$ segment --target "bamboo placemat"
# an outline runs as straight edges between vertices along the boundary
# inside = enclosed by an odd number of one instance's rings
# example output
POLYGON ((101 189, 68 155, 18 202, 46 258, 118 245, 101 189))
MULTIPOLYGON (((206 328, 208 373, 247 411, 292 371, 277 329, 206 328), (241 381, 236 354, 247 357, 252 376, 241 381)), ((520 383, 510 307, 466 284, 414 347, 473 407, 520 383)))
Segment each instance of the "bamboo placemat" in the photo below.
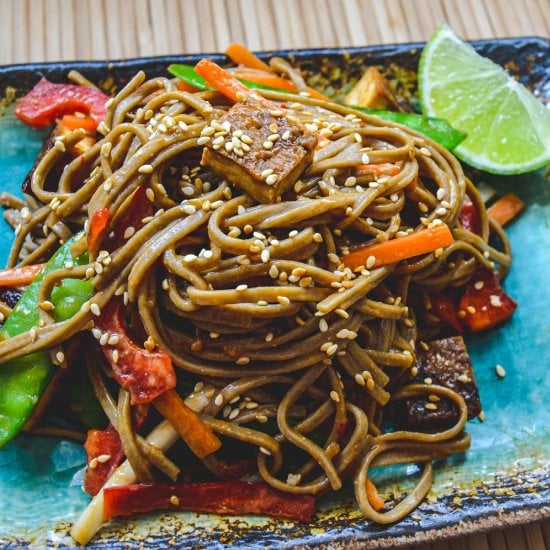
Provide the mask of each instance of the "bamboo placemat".
MULTIPOLYGON (((253 50, 288 48, 359 46, 399 42, 423 41, 429 38, 439 25, 446 22, 463 38, 472 39, 529 35, 550 36, 550 0, 235 0, 0 0, 0 64, 66 60, 112 59, 159 55, 222 51, 232 41, 244 42, 253 50)), ((413 546, 410 550, 540 550, 550 547, 550 521, 456 539, 446 542, 413 546)))

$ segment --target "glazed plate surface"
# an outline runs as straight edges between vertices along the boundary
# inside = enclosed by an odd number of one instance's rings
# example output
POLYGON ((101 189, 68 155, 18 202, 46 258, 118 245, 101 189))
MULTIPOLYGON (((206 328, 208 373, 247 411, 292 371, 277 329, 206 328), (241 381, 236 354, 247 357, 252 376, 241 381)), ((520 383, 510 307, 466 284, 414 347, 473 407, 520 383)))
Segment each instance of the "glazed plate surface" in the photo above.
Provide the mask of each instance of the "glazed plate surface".
MULTIPOLYGON (((513 248, 513 267, 503 287, 520 305, 509 324, 467 340, 476 373, 486 421, 473 420, 466 426, 472 437, 472 447, 467 453, 436 464, 434 485, 426 501, 409 517, 394 525, 378 526, 364 519, 358 511, 349 482, 338 494, 320 499, 313 524, 305 525, 253 516, 225 517, 179 512, 162 512, 110 522, 90 544, 91 548, 126 548, 140 545, 221 548, 236 545, 242 547, 273 545, 279 547, 333 545, 350 546, 367 539, 372 547, 394 547, 408 542, 429 540, 542 519, 550 515, 550 408, 547 400, 550 393, 550 290, 548 271, 550 263, 550 183, 541 171, 517 177, 498 177, 475 173, 475 182, 484 181, 503 194, 512 190, 528 204, 527 210, 507 229, 513 248), (494 371, 497 364, 505 366, 507 376, 500 380, 494 371)), ((90 500, 81 490, 85 454, 80 445, 50 438, 22 435, 0 452, 0 547, 74 547, 69 534, 70 526, 90 500)), ((23 126, 13 116, 9 97, 23 95, 43 75, 54 81, 62 81, 70 69, 77 69, 112 94, 140 68, 150 77, 165 74, 165 67, 172 62, 196 63, 200 56, 139 59, 117 62, 82 62, 0 67, 0 132, 0 190, 17 193, 40 148, 44 135, 23 126)), ((422 44, 405 44, 351 49, 276 52, 302 68, 309 76, 309 84, 341 99, 369 64, 378 66, 407 96, 414 97, 416 90, 416 70, 422 44)), ((550 41, 536 37, 475 42, 478 50, 507 68, 545 102, 550 104, 550 41)), ((374 470, 373 478, 386 499, 399 499, 413 484, 420 470, 415 466, 374 470)), ((0 263, 4 265, 12 238, 12 232, 2 219, 0 227, 0 263)), ((222 64, 228 61, 222 56, 211 56, 222 64)))

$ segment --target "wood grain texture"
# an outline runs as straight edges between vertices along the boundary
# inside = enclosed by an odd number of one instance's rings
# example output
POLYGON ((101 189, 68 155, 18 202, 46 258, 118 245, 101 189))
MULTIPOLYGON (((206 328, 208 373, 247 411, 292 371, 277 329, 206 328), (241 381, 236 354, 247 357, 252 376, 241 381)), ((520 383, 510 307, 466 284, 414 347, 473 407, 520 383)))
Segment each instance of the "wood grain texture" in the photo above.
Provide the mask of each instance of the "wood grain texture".
MULTIPOLYGON (((156 55, 222 51, 230 41, 243 41, 253 50, 288 48, 356 46, 397 42, 422 41, 428 39, 440 24, 447 21, 458 34, 467 39, 530 35, 550 36, 550 0, 544 0, 203 0, 0 0, 0 64, 66 60, 114 59, 156 55)), ((463 538, 448 542, 410 547, 416 550, 462 549, 467 550, 512 550, 521 549, 540 550, 550 547, 550 521, 542 523, 463 538)))

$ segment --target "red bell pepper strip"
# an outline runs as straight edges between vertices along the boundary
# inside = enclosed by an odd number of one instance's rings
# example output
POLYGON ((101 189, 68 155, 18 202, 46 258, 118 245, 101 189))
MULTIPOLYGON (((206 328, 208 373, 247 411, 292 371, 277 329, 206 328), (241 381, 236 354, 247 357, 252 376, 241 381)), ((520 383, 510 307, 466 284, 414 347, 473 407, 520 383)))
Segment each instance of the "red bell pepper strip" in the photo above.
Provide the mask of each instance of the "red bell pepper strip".
POLYGON ((476 207, 470 199, 466 196, 463 203, 461 210, 459 214, 459 220, 460 224, 464 230, 480 235, 481 231, 481 220, 480 215, 476 207))
POLYGON ((86 441, 84 445, 87 455, 88 467, 84 479, 83 487, 86 492, 92 496, 94 496, 98 493, 114 471, 122 462, 124 458, 124 453, 120 439, 117 432, 111 424, 107 429, 97 429, 89 430, 86 441))
MULTIPOLYGON (((85 491, 92 496, 96 495, 111 476, 115 469, 121 464, 124 459, 124 453, 122 444, 118 433, 110 423, 107 428, 103 430, 99 429, 93 429, 88 431, 87 438, 84 445, 87 455, 87 462, 88 466, 85 476, 83 486, 85 491)), ((147 417, 149 410, 149 406, 139 405, 132 408, 132 422, 134 430, 138 431, 143 425, 147 417)))
POLYGON ((100 316, 96 321, 96 327, 104 333, 108 332, 118 338, 110 338, 108 343, 102 345, 104 354, 113 369, 114 377, 118 384, 131 393, 131 404, 148 403, 163 393, 174 388, 176 384, 176 377, 170 357, 166 352, 159 350, 149 351, 139 346, 129 335, 124 319, 124 306, 121 298, 113 298, 103 309, 100 316))
POLYGON ((444 293, 434 294, 430 296, 432 307, 431 311, 437 318, 453 327, 458 334, 463 334, 463 327, 458 316, 458 298, 455 292, 453 292, 449 289, 445 289, 444 293))
POLYGON ((102 240, 105 233, 108 228, 109 218, 109 210, 106 208, 102 208, 97 210, 92 214, 89 231, 87 237, 88 247, 88 251, 95 254, 97 253, 102 240))
POLYGON ((95 122, 95 130, 98 124, 104 120, 106 113, 105 105, 109 97, 97 89, 71 84, 58 84, 50 82, 43 77, 17 106, 14 112, 22 121, 36 128, 42 128, 50 125, 58 118, 66 114, 72 114, 76 112, 81 112, 90 116, 95 122))
POLYGON ((459 315, 470 330, 476 332, 490 328, 502 323, 510 317, 517 307, 517 303, 504 292, 494 274, 490 271, 482 269, 476 272, 467 286, 464 294, 459 304, 459 315))
POLYGON ((266 484, 237 481, 207 483, 163 483, 148 485, 134 485, 104 488, 104 499, 103 517, 104 521, 116 516, 124 516, 161 509, 184 510, 200 513, 211 513, 233 515, 258 514, 304 522, 311 522, 316 498, 309 495, 298 495, 281 492, 266 484))

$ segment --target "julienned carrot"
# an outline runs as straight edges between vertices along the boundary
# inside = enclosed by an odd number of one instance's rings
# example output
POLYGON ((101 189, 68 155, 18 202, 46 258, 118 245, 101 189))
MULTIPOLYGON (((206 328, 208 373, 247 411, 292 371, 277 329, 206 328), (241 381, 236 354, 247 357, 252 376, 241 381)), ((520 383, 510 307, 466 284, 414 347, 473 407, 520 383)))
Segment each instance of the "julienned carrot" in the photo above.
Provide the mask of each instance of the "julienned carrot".
POLYGON ((240 82, 225 70, 209 59, 203 58, 195 67, 195 72, 201 76, 224 95, 235 102, 241 101, 247 97, 253 97, 264 103, 269 103, 269 102, 240 82))
POLYGON ((173 390, 169 390, 157 397, 153 402, 155 406, 164 417, 171 423, 174 428, 190 448, 195 455, 202 458, 216 451, 221 446, 221 442, 214 433, 209 426, 206 425, 195 412, 188 407, 177 393, 173 390))
POLYGON ((375 173, 379 177, 386 175, 393 176, 397 174, 401 171, 401 168, 395 164, 391 163, 383 163, 379 164, 360 164, 355 167, 356 174, 363 172, 375 173))
POLYGON ((367 498, 370 504, 375 511, 378 511, 384 508, 385 504, 376 487, 372 481, 368 478, 366 478, 366 488, 367 498))
POLYGON ((271 72, 271 68, 241 43, 231 43, 224 53, 237 65, 242 65, 249 68, 263 70, 261 71, 271 72))
POLYGON ((352 269, 362 266, 377 267, 394 263, 413 257, 431 252, 453 243, 454 239, 450 230, 447 225, 442 224, 421 230, 403 237, 376 244, 364 246, 352 251, 348 255, 342 256, 342 262, 352 269))
POLYGON ((513 219, 525 208, 525 204, 513 193, 508 193, 499 199, 491 206, 487 209, 487 213, 490 218, 501 225, 504 225, 513 219))
POLYGON ((90 116, 80 116, 69 114, 67 114, 62 116, 62 124, 69 129, 73 130, 81 128, 89 132, 95 132, 98 125, 97 121, 90 116))
POLYGON ((6 286, 10 287, 15 286, 24 286, 31 283, 43 268, 45 264, 37 264, 33 265, 29 265, 0 270, 0 287, 6 286))
MULTIPOLYGON (((234 72, 235 75, 244 80, 265 86, 295 93, 299 92, 292 81, 278 75, 274 73, 256 70, 249 70, 240 68, 236 68, 234 72)), ((311 97, 326 101, 332 101, 327 97, 309 86, 307 89, 311 97)))

